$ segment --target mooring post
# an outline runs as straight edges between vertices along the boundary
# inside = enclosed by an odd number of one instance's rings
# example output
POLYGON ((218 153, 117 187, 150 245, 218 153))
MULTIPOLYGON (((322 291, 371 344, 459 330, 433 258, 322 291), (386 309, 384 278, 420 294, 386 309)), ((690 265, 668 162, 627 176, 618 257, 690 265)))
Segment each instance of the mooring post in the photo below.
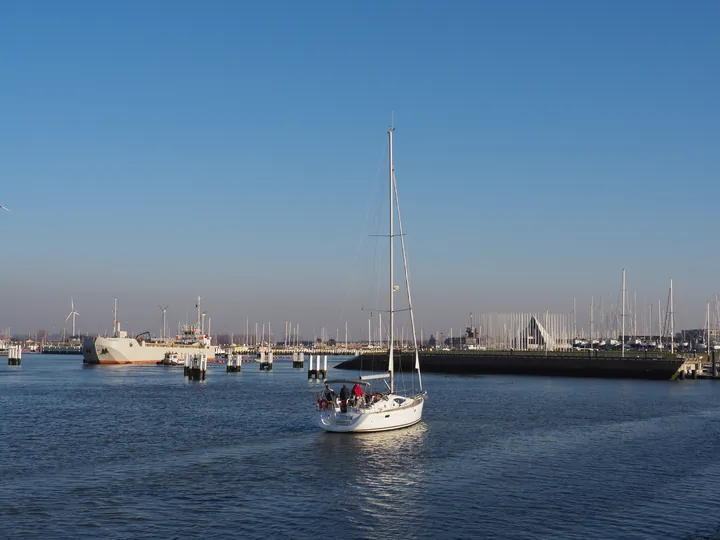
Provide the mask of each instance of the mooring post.
POLYGON ((315 378, 316 376, 316 372, 313 368, 314 356, 313 354, 309 355, 309 365, 308 376, 308 380, 312 380, 314 376, 315 378))
POLYGON ((327 378, 327 368, 328 356, 324 354, 323 361, 323 366, 321 370, 320 367, 320 358, 318 355, 317 366, 318 367, 316 379, 323 379, 327 378))
POLYGON ((22 357, 22 345, 12 345, 8 347, 8 366, 20 366, 22 357))

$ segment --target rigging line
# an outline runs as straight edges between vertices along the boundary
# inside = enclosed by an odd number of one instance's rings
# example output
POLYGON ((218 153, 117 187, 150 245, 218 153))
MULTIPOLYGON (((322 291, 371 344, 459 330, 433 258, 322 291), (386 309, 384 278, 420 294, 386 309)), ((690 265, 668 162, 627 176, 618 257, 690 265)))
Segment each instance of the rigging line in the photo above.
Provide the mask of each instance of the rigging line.
MULTIPOLYGON (((344 318, 346 306, 348 301, 349 291, 353 281, 357 283, 360 255, 361 249, 366 240, 362 235, 358 235, 359 237, 355 253, 354 262, 347 278, 343 301, 341 305, 340 316, 339 314, 340 321, 344 318)), ((384 147, 381 152, 375 176, 376 178, 376 189, 369 194, 366 204, 365 219, 365 226, 367 227, 371 217, 371 211, 373 208, 372 201, 376 198, 375 194, 378 190, 377 186, 381 175, 383 159, 387 150, 384 147)), ((376 216, 375 221, 378 221, 376 216)), ((377 215, 377 208, 375 212, 377 215)))
POLYGON ((395 173, 393 169, 392 181, 395 197, 395 203, 398 220, 399 233, 401 242, 401 248, 403 259, 404 274, 408 301, 408 309, 410 317, 413 341, 413 347, 417 364, 414 363, 411 372, 415 369, 417 370, 418 380, 421 391, 422 389, 422 383, 420 373, 416 368, 419 367, 419 355, 418 351, 416 329, 414 315, 412 308, 411 290, 409 280, 409 272, 404 241, 404 236, 401 217, 398 192, 395 173))

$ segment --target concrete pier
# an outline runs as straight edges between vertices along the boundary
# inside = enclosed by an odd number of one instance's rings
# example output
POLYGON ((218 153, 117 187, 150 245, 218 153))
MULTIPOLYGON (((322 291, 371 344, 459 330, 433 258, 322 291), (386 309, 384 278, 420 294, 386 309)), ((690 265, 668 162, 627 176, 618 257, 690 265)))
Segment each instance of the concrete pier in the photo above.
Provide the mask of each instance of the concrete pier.
MULTIPOLYGON (((649 351, 627 352, 624 358, 616 351, 513 351, 509 350, 493 351, 471 351, 420 351, 421 369, 425 372, 457 374, 506 374, 560 376, 670 380, 693 375, 685 369, 697 359, 649 351)), ((361 355, 334 366, 338 369, 381 371, 387 370, 388 356, 387 352, 361 355)), ((414 354, 405 352, 395 354, 395 369, 409 372, 413 368, 414 354)))

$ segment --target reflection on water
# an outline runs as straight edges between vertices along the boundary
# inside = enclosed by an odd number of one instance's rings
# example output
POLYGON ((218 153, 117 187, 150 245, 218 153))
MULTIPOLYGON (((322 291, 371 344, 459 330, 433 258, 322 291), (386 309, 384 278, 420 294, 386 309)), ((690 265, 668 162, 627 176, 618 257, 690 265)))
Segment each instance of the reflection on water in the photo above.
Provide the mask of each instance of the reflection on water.
POLYGON ((383 531, 391 536, 402 534, 402 528, 397 521, 397 510, 400 506, 405 517, 418 515, 423 511, 417 506, 422 499, 424 468, 423 450, 429 439, 430 431, 426 423, 422 422, 405 429, 374 433, 352 434, 337 434, 323 433, 316 438, 317 448, 325 457, 324 473, 326 477, 339 479, 344 487, 342 501, 344 512, 353 517, 367 535, 375 531, 383 531))

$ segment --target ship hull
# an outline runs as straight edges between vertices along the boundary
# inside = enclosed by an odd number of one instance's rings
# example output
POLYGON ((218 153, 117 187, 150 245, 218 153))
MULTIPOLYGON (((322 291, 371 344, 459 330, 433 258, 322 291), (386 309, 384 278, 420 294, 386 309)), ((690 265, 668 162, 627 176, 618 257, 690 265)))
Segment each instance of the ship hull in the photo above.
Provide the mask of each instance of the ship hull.
POLYGON ((193 355, 202 354, 206 355, 208 361, 214 361, 215 347, 198 344, 174 344, 139 342, 135 338, 119 337, 99 337, 89 338, 83 343, 83 362, 87 364, 110 365, 131 364, 144 365, 155 364, 163 360, 166 353, 173 352, 183 357, 185 353, 193 355))

